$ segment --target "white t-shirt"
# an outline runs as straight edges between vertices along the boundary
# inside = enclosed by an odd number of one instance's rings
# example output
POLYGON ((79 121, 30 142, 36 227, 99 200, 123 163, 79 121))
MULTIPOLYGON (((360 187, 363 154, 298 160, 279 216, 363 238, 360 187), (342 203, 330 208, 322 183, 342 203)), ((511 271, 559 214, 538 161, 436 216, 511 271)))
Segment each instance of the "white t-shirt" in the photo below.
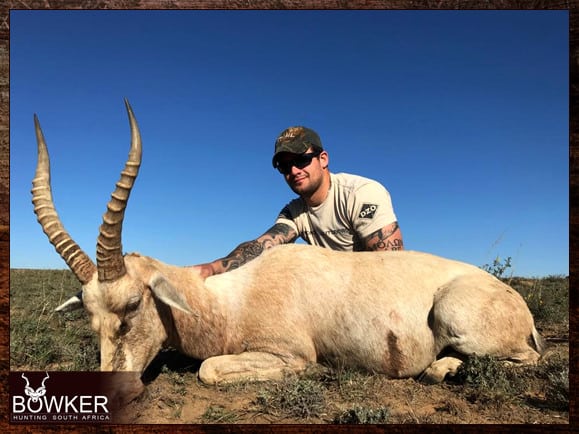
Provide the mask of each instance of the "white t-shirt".
POLYGON ((294 199, 284 207, 275 223, 283 223, 293 228, 306 243, 330 248, 334 250, 357 251, 365 250, 362 240, 374 232, 396 221, 389 192, 379 183, 373 180, 359 176, 343 173, 336 174, 330 173, 331 183, 328 195, 322 204, 315 207, 310 207, 300 198, 294 199))

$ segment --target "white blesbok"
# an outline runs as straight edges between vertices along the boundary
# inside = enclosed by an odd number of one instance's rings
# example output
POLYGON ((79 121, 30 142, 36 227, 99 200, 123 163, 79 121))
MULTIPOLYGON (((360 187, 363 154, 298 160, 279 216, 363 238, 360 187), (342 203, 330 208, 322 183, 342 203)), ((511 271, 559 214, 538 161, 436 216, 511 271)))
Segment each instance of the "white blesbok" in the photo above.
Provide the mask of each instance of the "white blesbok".
POLYGON ((92 329, 100 336, 101 371, 131 371, 131 379, 122 385, 127 400, 137 395, 145 388, 139 377, 162 347, 171 347, 202 362, 198 375, 204 383, 230 382, 243 379, 262 380, 280 378, 285 371, 302 371, 308 364, 321 361, 338 362, 343 366, 355 367, 397 378, 420 376, 426 383, 441 382, 448 373, 454 373, 466 355, 478 354, 524 363, 536 363, 544 349, 544 341, 536 330, 532 316, 523 298, 514 290, 493 276, 475 266, 415 251, 379 252, 339 252, 311 246, 287 245, 268 249, 259 257, 233 271, 203 279, 195 268, 173 266, 139 254, 122 255, 121 234, 124 211, 141 162, 141 139, 133 112, 126 101, 132 137, 129 156, 104 215, 97 242, 96 266, 65 230, 55 210, 51 194, 49 160, 46 144, 36 116, 35 123, 38 146, 38 163, 32 191, 35 214, 48 238, 82 284, 81 297, 74 296, 57 310, 68 310, 84 306, 90 317, 92 329))

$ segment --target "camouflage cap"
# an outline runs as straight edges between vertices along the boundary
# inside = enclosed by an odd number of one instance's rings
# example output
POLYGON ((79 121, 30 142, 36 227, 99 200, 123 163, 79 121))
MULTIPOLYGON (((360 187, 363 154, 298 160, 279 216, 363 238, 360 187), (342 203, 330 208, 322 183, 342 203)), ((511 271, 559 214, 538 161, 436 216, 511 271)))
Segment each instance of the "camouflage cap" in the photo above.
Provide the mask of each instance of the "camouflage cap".
POLYGON ((283 131, 276 140, 274 155, 272 161, 273 166, 276 167, 276 157, 283 152, 288 152, 296 154, 301 154, 306 152, 311 147, 322 152, 323 149, 321 141, 317 133, 311 129, 301 126, 294 126, 283 131))

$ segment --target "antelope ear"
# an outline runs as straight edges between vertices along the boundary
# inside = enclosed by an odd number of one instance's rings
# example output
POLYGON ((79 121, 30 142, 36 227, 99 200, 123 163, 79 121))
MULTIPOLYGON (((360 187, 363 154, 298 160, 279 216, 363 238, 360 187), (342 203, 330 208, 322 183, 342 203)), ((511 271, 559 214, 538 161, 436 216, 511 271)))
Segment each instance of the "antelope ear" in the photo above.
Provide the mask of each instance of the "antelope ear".
POLYGON ((190 307, 179 290, 170 283, 167 280, 161 273, 156 272, 149 281, 149 285, 152 291, 157 298, 168 306, 178 309, 188 314, 197 315, 190 307))
POLYGON ((57 312, 67 312, 83 308, 82 295, 82 290, 75 295, 71 297, 64 303, 59 306, 54 310, 57 312))

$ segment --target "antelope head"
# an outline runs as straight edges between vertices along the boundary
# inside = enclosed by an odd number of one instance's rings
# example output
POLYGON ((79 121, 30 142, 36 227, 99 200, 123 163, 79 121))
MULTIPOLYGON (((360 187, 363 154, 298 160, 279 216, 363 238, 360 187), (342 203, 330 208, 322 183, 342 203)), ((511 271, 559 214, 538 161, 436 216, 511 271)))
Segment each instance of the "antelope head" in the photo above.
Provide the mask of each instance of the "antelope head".
POLYGON ((46 394, 45 382, 49 377, 48 373, 46 373, 46 377, 42 380, 41 386, 37 389, 32 388, 27 377, 22 372, 21 376, 26 382, 25 390, 25 394, 34 402, 36 402, 46 394))
POLYGON ((134 373, 122 387, 126 394, 134 397, 141 393, 144 387, 140 379, 141 374, 163 345, 167 338, 166 328, 158 309, 164 309, 167 317, 167 305, 187 312, 191 310, 165 277, 139 255, 123 255, 121 238, 122 226, 126 206, 141 163, 141 138, 135 117, 129 103, 125 100, 131 131, 131 143, 129 155, 103 217, 97 239, 96 265, 65 230, 56 211, 52 198, 49 157, 45 141, 37 116, 34 117, 38 149, 38 161, 32 190, 34 211, 41 226, 53 246, 82 284, 82 290, 55 310, 66 311, 84 307, 88 312, 93 330, 99 335, 101 371, 125 371, 134 373))

